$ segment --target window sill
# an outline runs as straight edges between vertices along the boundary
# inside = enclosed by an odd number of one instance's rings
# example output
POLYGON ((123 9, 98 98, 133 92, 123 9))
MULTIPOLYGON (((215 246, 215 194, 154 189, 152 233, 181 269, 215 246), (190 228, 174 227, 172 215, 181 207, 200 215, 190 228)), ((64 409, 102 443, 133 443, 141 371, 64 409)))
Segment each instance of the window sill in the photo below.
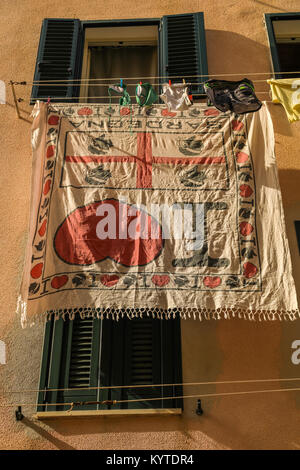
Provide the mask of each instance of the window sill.
POLYGON ((113 410, 90 410, 68 411, 54 411, 38 412, 32 416, 38 420, 43 420, 61 418, 67 418, 74 417, 78 418, 91 417, 109 417, 118 416, 116 417, 125 416, 155 416, 164 415, 162 416, 171 415, 182 415, 182 408, 163 408, 161 409, 135 409, 113 410))

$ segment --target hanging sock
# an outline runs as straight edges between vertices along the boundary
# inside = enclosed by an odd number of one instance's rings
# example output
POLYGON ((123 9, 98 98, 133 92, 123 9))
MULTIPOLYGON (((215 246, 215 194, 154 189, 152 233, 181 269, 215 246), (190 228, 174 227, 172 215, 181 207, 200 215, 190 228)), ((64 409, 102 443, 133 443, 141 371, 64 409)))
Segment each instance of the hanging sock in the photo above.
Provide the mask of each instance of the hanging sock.
POLYGON ((289 122, 293 122, 300 119, 300 78, 292 78, 288 79, 272 79, 266 80, 270 85, 272 96, 272 103, 281 103, 286 112, 289 122))
POLYGON ((230 111, 239 114, 243 114, 257 111, 261 108, 262 104, 258 99, 255 94, 253 83, 246 78, 240 81, 231 81, 211 79, 204 83, 204 90, 208 98, 208 105, 212 105, 222 112, 230 111))
POLYGON ((136 101, 139 106, 151 106, 157 101, 158 97, 158 96, 152 86, 148 83, 144 83, 140 82, 140 83, 136 88, 136 101))
MULTIPOLYGON (((126 89, 127 86, 123 82, 121 79, 120 84, 111 85, 108 89, 108 93, 110 98, 109 101, 109 111, 111 115, 111 113, 112 107, 111 109, 112 100, 112 96, 115 94, 120 96, 119 103, 119 113, 121 117, 121 107, 127 107, 129 108, 130 118, 130 131, 132 134, 132 118, 133 112, 130 95, 129 94, 126 89)), ((110 115, 109 116, 109 125, 110 123, 110 115)))
POLYGON ((110 104, 109 108, 111 109, 111 102, 113 94, 119 95, 120 96, 119 103, 120 107, 123 106, 130 106, 131 102, 131 98, 126 89, 126 84, 123 83, 123 80, 122 82, 122 86, 118 84, 112 85, 108 88, 108 92, 110 99, 110 104))
POLYGON ((169 84, 166 83, 162 85, 163 92, 159 97, 167 104, 169 111, 180 111, 188 109, 188 107, 192 105, 188 95, 188 88, 185 84, 177 83, 172 85, 169 81, 169 84))

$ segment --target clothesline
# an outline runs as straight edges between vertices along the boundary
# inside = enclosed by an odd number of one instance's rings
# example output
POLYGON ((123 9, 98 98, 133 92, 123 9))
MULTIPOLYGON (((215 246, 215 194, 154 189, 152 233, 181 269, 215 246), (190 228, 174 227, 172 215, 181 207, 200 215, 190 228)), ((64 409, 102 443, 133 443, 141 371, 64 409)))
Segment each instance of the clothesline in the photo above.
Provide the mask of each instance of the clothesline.
MULTIPOLYGON (((300 391, 300 388, 289 388, 285 389, 269 389, 248 391, 234 392, 211 393, 207 394, 201 394, 185 395, 162 397, 152 397, 144 399, 143 398, 124 400, 113 400, 112 403, 109 399, 109 404, 112 405, 124 403, 145 402, 167 400, 181 399, 194 398, 202 398, 215 397, 224 396, 222 397, 230 396, 245 395, 261 393, 273 393, 293 391, 300 391)), ((44 404, 36 403, 11 403, 5 404, 1 403, 0 407, 6 408, 4 407, 34 406, 42 407, 55 406, 70 406, 70 412, 77 403, 75 402, 63 402, 61 403, 42 403, 44 404)), ((95 401, 91 402, 87 401, 77 402, 81 405, 88 404, 105 404, 105 401, 95 401)))
MULTIPOLYGON (((276 74, 284 75, 295 74, 300 74, 300 71, 296 71, 276 72, 269 71, 267 72, 259 72, 225 73, 215 73, 192 75, 186 75, 174 76, 170 75, 166 76, 155 76, 133 77, 123 77, 122 80, 133 80, 138 81, 148 79, 154 80, 160 78, 166 79, 167 82, 170 79, 178 79, 195 78, 202 77, 200 78, 208 77, 206 78, 217 77, 226 77, 241 76, 245 77, 250 76, 276 74)), ((52 83, 57 83, 62 82, 66 83, 73 82, 82 82, 89 81, 87 82, 111 80, 112 81, 120 80, 120 77, 107 77, 105 78, 95 78, 97 79, 87 78, 74 79, 70 80, 69 79, 59 80, 44 80, 28 82, 21 80, 17 82, 14 82, 14 84, 21 84, 26 82, 26 84, 52 83)), ((274 78, 273 76, 269 78, 274 78)))
MULTIPOLYGON (((60 87, 71 86, 75 86, 80 85, 76 83, 72 83, 72 81, 69 81, 64 83, 42 82, 38 82, 39 86, 53 86, 57 87, 62 86, 60 87)), ((101 84, 95 83, 82 83, 81 85, 91 86, 96 87, 106 87, 110 86, 116 82, 112 83, 106 82, 101 84)), ((35 85, 38 83, 30 82, 14 82, 15 85, 30 86, 35 85)), ((193 86, 198 85, 202 85, 207 82, 204 82, 206 81, 200 82, 186 83, 186 86, 193 85, 193 86)), ((262 79, 260 80, 252 80, 253 83, 266 83, 267 81, 262 79)), ((165 83, 163 82, 161 83, 151 83, 152 86, 160 86, 165 83)), ((135 83, 128 83, 125 85, 130 86, 134 86, 137 84, 135 83)))
POLYGON ((0 390, 0 394, 27 393, 36 393, 48 391, 54 392, 67 391, 99 390, 115 389, 134 388, 143 388, 172 387, 185 386, 208 385, 224 385, 228 384, 263 383, 293 381, 300 381, 300 377, 295 378, 287 378, 265 379, 255 379, 241 380, 221 381, 196 382, 157 384, 130 385, 112 386, 79 387, 73 388, 58 388, 37 389, 17 390, 19 391, 11 390, 0 390))
MULTIPOLYGON (((85 96, 65 97, 57 97, 53 96, 52 98, 54 99, 58 99, 61 98, 64 102, 64 100, 81 99, 107 99, 109 98, 106 94, 105 96, 85 96)), ((204 100, 206 97, 203 95, 198 94, 194 94, 192 95, 193 97, 198 96, 202 96, 204 100)), ((46 97, 44 98, 43 98, 37 97, 39 98, 32 98, 32 100, 36 100, 47 99, 46 97)), ((120 98, 119 96, 113 96, 111 98, 117 99, 121 99, 120 98)), ((256 93, 256 94, 267 93, 269 92, 258 92, 260 93, 256 93)), ((130 95, 131 98, 135 98, 135 95, 130 95)))

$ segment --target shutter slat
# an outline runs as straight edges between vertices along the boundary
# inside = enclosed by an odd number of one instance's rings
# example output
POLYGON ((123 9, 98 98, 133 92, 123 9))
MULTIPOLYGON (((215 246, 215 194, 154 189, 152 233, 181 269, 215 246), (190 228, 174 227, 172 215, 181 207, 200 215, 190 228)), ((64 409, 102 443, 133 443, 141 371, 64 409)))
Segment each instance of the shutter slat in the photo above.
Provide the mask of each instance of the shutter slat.
POLYGON ((80 317, 76 317, 73 321, 73 328, 71 350, 71 355, 69 373, 69 386, 73 388, 85 386, 89 388, 90 384, 91 360, 92 350, 93 328, 93 321, 86 319, 81 319, 80 317))

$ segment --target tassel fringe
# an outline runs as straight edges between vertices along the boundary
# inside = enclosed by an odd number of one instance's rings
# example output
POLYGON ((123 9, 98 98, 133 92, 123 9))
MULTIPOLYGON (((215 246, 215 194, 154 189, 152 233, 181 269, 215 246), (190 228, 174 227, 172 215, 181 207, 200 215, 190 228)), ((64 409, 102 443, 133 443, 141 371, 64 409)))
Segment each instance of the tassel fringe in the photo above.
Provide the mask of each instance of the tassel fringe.
POLYGON ((277 311, 273 310, 258 310, 230 308, 225 308, 213 310, 211 309, 201 309, 189 307, 183 308, 171 308, 167 309, 159 308, 125 308, 121 309, 113 308, 100 308, 84 307, 68 309, 62 309, 47 311, 43 313, 37 314, 32 318, 27 319, 26 310, 26 303, 19 300, 18 303, 17 313, 21 316, 21 322, 23 327, 34 324, 38 321, 50 321, 53 317, 55 321, 60 319, 67 320, 73 320, 77 316, 83 319, 85 318, 112 319, 117 321, 121 318, 126 317, 130 319, 151 317, 154 319, 166 320, 173 319, 179 316, 182 320, 191 319, 203 321, 206 320, 221 320, 242 319, 250 321, 273 321, 277 320, 294 321, 300 318, 300 314, 299 310, 289 310, 291 311, 281 310, 277 311))

